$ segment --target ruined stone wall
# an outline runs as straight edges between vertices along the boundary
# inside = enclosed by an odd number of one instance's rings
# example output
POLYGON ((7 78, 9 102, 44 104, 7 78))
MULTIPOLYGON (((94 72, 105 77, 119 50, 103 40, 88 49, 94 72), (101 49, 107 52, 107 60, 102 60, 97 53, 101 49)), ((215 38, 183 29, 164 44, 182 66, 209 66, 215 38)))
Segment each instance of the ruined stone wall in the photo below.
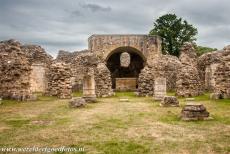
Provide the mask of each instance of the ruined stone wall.
POLYGON ((81 54, 76 57, 73 62, 72 67, 73 65, 76 69, 75 68, 76 79, 76 83, 80 84, 82 85, 85 74, 87 74, 87 70, 89 70, 89 68, 92 68, 94 73, 95 86, 96 94, 97 97, 102 97, 111 96, 113 92, 112 91, 112 84, 111 79, 110 72, 105 64, 100 61, 98 57, 94 54, 90 52, 84 52, 84 54, 81 54))
POLYGON ((214 74, 215 83, 214 92, 221 95, 222 96, 224 97, 222 98, 230 98, 230 60, 229 58, 229 62, 223 62, 217 66, 216 70, 214 74))
POLYGON ((22 50, 26 55, 28 59, 32 66, 32 64, 42 64, 48 66, 51 64, 53 59, 52 56, 47 53, 46 52, 41 46, 35 45, 22 45, 21 48, 22 50))
POLYGON ((30 77, 31 69, 29 61, 26 56, 26 55, 21 49, 21 44, 18 42, 14 40, 7 40, 9 41, 4 41, 0 42, 0 93, 0 97, 19 100, 27 100, 31 98, 30 82, 30 77))
POLYGON ((196 52, 194 48, 192 43, 186 43, 182 46, 181 51, 181 53, 179 58, 182 64, 181 68, 178 72, 177 74, 176 91, 176 95, 184 97, 198 96, 198 95, 202 94, 202 91, 200 79, 198 70, 198 66, 196 52))
POLYGON ((111 55, 114 50, 120 47, 130 47, 134 48, 140 52, 144 59, 150 60, 157 55, 161 54, 161 40, 158 36, 138 35, 92 35, 88 40, 89 50, 96 54, 103 61, 104 61, 111 55))
POLYGON ((112 84, 112 82, 110 72, 106 65, 103 63, 99 63, 95 69, 95 73, 96 89, 96 93, 97 97, 105 97, 113 95, 112 84))
POLYGON ((154 82, 155 78, 162 77, 166 78, 166 81, 167 91, 171 91, 175 90, 176 84, 176 75, 181 66, 181 64, 178 58, 174 56, 168 55, 159 55, 161 56, 156 56, 155 59, 154 59, 146 65, 139 75, 138 82, 138 89, 139 95, 145 96, 147 95, 152 96, 154 93, 154 82))
POLYGON ((69 64, 71 68, 72 75, 71 80, 72 90, 75 91, 82 91, 83 85, 83 61, 83 57, 86 55, 90 54, 90 51, 86 50, 71 52, 60 50, 56 59, 54 60, 57 62, 64 62, 69 64))
POLYGON ((71 72, 70 65, 65 63, 59 62, 54 62, 50 67, 48 75, 48 85, 46 94, 52 96, 56 96, 60 98, 71 98, 72 89, 71 84, 71 78, 72 74, 71 72))
POLYGON ((215 87, 215 84, 214 73, 218 65, 224 62, 226 62, 228 61, 226 57, 228 57, 230 54, 230 49, 229 51, 230 46, 228 46, 221 50, 212 52, 204 54, 198 58, 198 66, 199 74, 201 81, 202 85, 202 89, 208 91, 214 91, 215 87))
POLYGON ((222 59, 223 60, 219 63, 217 65, 213 76, 215 84, 214 89, 214 93, 219 94, 225 98, 230 98, 230 46, 227 46, 221 51, 220 52, 222 59))
POLYGON ((47 85, 47 74, 49 70, 49 66, 51 65, 53 59, 41 46, 35 45, 22 45, 21 48, 22 50, 26 55, 30 63, 31 67, 30 81, 31 87, 31 91, 34 92, 40 92, 45 93, 47 85))

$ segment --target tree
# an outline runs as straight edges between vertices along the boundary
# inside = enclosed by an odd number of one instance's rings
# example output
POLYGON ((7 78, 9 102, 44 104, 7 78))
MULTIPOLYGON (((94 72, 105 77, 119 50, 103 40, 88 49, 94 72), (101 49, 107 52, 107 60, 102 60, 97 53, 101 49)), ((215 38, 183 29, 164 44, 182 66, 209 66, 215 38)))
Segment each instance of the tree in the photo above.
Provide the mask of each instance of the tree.
POLYGON ((197 29, 190 24, 185 20, 182 20, 182 18, 178 18, 175 14, 167 14, 160 17, 156 20, 154 24, 154 28, 151 30, 149 34, 152 35, 158 35, 162 37, 162 50, 164 54, 169 54, 177 56, 179 56, 180 48, 185 42, 192 42, 196 40, 195 36, 198 34, 197 29))
POLYGON ((199 46, 194 47, 196 48, 197 54, 198 56, 202 56, 200 55, 210 52, 218 50, 216 49, 218 48, 214 48, 199 46))

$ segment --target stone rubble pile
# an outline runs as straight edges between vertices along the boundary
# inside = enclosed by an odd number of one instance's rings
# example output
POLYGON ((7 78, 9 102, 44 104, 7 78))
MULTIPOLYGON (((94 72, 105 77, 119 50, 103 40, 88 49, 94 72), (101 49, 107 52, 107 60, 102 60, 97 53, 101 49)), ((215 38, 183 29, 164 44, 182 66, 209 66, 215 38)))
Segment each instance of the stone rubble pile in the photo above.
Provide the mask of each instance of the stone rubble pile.
POLYGON ((197 61, 196 52, 193 46, 193 44, 189 43, 185 43, 181 49, 181 54, 179 58, 182 64, 182 65, 180 69, 177 74, 176 81, 176 95, 184 97, 197 96, 201 94, 202 94, 202 90, 201 85, 199 74, 197 67, 197 61))
POLYGON ((177 98, 174 96, 165 96, 161 102, 161 104, 160 105, 164 107, 178 107, 179 106, 179 102, 177 98))
POLYGON ((72 108, 76 108, 83 107, 87 104, 84 98, 78 97, 76 98, 72 98, 69 102, 69 107, 72 108))
POLYGON ((204 105, 200 104, 199 104, 190 103, 186 104, 182 110, 181 115, 181 119, 185 121, 196 120, 204 120, 208 118, 209 117, 209 113, 206 109, 204 105))
POLYGON ((29 100, 32 98, 32 94, 30 90, 30 77, 31 69, 30 64, 25 54, 21 49, 21 44, 18 42, 14 40, 7 40, 9 41, 4 41, 0 42, 0 93, 0 97, 5 98, 13 99, 22 101, 25 100, 29 100))
POLYGON ((48 74, 48 85, 46 94, 52 96, 56 96, 60 98, 71 98, 72 89, 71 84, 71 75, 72 77, 70 66, 71 65, 59 62, 55 62, 50 66, 50 70, 48 74))

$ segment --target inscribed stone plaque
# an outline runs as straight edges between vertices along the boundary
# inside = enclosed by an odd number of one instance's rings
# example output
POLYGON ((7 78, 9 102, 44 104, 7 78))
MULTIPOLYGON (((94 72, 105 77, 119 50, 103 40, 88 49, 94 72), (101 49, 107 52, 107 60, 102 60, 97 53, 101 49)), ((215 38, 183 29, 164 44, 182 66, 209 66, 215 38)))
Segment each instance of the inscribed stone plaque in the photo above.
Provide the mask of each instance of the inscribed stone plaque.
POLYGON ((156 78, 154 84, 155 82, 154 87, 154 99, 157 100, 162 100, 166 94, 166 78, 156 78))

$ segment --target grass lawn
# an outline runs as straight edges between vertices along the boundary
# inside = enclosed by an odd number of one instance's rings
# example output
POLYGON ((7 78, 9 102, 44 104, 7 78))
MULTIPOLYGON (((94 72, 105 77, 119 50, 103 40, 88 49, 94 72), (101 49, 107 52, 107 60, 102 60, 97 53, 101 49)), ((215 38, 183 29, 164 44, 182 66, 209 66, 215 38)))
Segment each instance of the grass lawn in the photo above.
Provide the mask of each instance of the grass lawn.
MULTIPOLYGON (((188 122, 180 121, 179 116, 185 100, 180 98, 180 107, 171 107, 165 108, 159 106, 159 102, 154 102, 151 97, 136 97, 132 92, 127 93, 118 93, 114 96, 110 98, 102 98, 98 99, 98 103, 88 104, 85 108, 71 109, 68 106, 68 100, 63 100, 52 97, 39 97, 39 101, 29 102, 25 102, 19 103, 14 101, 4 100, 0 106, 0 147, 59 147, 63 146, 70 147, 84 147, 86 153, 126 154, 163 153, 210 153, 230 153, 230 99, 226 100, 210 101, 208 95, 196 97, 196 101, 205 105, 210 113, 213 119, 205 121, 193 122, 188 122), (128 98, 130 102, 120 102, 119 98, 128 98)), ((81 96, 78 92, 75 96, 81 96)))

